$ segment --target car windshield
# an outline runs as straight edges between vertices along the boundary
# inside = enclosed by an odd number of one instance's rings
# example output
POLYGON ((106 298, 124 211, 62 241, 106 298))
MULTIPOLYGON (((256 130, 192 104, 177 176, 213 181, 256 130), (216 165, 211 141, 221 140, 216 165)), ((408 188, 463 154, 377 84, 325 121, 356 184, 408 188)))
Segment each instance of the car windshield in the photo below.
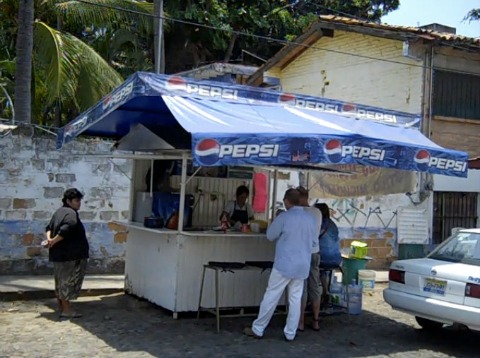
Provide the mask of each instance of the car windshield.
POLYGON ((429 258, 453 262, 460 262, 468 264, 480 266, 480 233, 466 232, 459 232, 452 236, 430 254, 428 256, 429 258))

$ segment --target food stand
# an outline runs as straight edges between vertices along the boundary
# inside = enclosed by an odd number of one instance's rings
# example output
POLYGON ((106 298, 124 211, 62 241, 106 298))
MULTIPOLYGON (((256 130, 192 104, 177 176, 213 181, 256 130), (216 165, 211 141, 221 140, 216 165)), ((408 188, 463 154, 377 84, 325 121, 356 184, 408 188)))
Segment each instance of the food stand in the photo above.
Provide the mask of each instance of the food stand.
MULTIPOLYGON (((134 178, 132 182, 131 213, 133 220, 139 199, 138 193, 155 198, 150 185, 150 194, 145 188, 145 168, 150 167, 150 184, 154 176, 154 160, 172 161, 169 186, 178 194, 178 225, 175 230, 163 228, 148 228, 139 219, 128 223, 125 277, 127 291, 176 313, 197 310, 202 268, 208 261, 231 261, 238 262, 274 260, 274 245, 266 240, 263 233, 224 232, 211 230, 221 211, 210 211, 208 224, 200 220, 206 209, 193 210, 193 221, 185 217, 189 214, 187 196, 194 196, 197 201, 205 194, 204 186, 216 178, 198 176, 201 168, 233 166, 263 168, 290 168, 302 170, 331 170, 333 164, 360 164, 465 177, 467 173, 467 153, 444 149, 430 141, 415 128, 419 122, 417 116, 318 98, 287 94, 262 89, 146 73, 137 73, 99 103, 59 130, 57 141, 58 149, 80 135, 107 137, 117 140, 113 157, 134 159, 134 178), (362 113, 375 113, 372 120, 359 119, 362 113), (379 112, 390 124, 380 123, 379 112)), ((258 306, 269 276, 252 270, 239 273, 225 273, 220 293, 220 307, 258 306)), ((234 188, 241 183, 251 187, 251 179, 223 178, 216 185, 219 196, 233 195, 234 188)), ((207 307, 215 307, 212 276, 207 276, 202 304, 207 307)), ((269 221, 275 206, 271 204, 262 218, 269 221)), ((271 203, 276 201, 276 187, 267 190, 274 193, 271 203)))

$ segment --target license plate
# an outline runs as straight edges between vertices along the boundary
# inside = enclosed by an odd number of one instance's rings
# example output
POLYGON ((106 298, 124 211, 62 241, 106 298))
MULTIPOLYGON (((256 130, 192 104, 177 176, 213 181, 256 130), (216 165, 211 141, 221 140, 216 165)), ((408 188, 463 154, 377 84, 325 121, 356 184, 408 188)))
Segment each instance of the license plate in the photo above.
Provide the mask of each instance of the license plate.
POLYGON ((426 278, 424 284, 424 286, 423 291, 440 295, 445 295, 445 294, 447 283, 446 281, 439 280, 430 278, 426 278))

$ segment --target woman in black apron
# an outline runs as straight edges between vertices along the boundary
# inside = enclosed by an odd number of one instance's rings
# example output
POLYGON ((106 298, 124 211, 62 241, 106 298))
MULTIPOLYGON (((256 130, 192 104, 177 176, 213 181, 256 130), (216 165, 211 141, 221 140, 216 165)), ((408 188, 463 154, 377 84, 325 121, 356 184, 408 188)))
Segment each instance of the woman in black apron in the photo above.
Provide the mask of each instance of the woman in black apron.
POLYGON ((221 219, 225 214, 231 226, 235 225, 238 221, 242 224, 248 224, 249 220, 254 218, 253 210, 251 206, 247 201, 249 194, 249 190, 246 186, 242 185, 237 188, 236 193, 236 200, 228 202, 223 213, 222 212, 221 219))

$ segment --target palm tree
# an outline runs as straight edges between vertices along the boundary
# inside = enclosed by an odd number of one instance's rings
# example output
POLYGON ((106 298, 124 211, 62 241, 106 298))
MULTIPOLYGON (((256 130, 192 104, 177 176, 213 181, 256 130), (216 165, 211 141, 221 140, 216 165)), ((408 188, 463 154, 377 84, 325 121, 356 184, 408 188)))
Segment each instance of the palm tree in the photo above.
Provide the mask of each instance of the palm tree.
POLYGON ((16 45, 16 52, 17 56, 16 60, 15 81, 15 104, 17 121, 29 123, 31 122, 32 103, 31 96, 32 68, 33 29, 34 13, 34 0, 18 0, 18 29, 16 45))
MULTIPOLYGON (((52 117, 55 112, 55 125, 60 125, 63 117, 73 115, 89 107, 122 82, 123 78, 112 66, 121 70, 123 65, 117 59, 127 56, 134 56, 139 63, 144 56, 136 50, 135 41, 153 32, 151 17, 116 10, 117 7, 147 14, 153 12, 153 5, 142 1, 128 0, 90 0, 100 6, 73 1, 57 0, 19 0, 4 0, 0 7, 3 13, 0 17, 3 21, 7 11, 18 6, 18 24, 12 18, 9 24, 0 24, 0 27, 17 26, 17 50, 15 80, 15 106, 20 120, 30 122, 32 109, 30 92, 35 94, 35 117, 52 117), (93 34, 94 44, 108 35, 111 46, 107 47, 113 54, 104 53, 106 60, 82 39, 88 40, 87 33, 93 34), (40 20, 34 22, 33 11, 35 2, 37 6, 37 16, 40 20), (30 24, 31 32, 26 25, 30 24)), ((0 54, 0 62, 7 59, 0 54)))

